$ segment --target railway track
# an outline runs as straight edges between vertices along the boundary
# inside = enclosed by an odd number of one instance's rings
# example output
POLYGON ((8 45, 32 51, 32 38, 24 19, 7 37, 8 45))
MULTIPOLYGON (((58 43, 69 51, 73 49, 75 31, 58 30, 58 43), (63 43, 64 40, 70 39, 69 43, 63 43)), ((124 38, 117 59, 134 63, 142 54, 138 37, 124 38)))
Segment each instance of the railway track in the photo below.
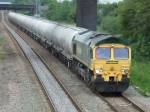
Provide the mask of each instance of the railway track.
MULTIPOLYGON (((98 93, 97 95, 102 99, 110 106, 113 111, 118 112, 144 112, 142 109, 132 102, 125 97, 123 96, 115 96, 117 97, 111 96, 103 96, 98 93)), ((69 94, 69 93, 61 81, 56 77, 55 78, 61 86, 65 91, 66 95, 67 93, 68 95, 71 99, 71 100, 74 104, 76 108, 80 111, 81 111, 83 110, 79 107, 78 106, 75 102, 73 97, 70 95, 69 94)), ((54 69, 56 68, 52 68, 51 70, 53 74, 57 74, 56 73, 54 69)), ((40 57, 41 59, 41 56, 37 54, 39 58, 40 57)), ((43 59, 42 61, 45 63, 46 63, 43 59)))
MULTIPOLYGON (((36 42, 38 45, 42 47, 39 48, 39 47, 38 48, 36 44, 32 42, 30 44, 30 40, 35 41, 33 38, 30 38, 24 33, 19 29, 11 24, 9 24, 9 21, 7 19, 6 17, 5 20, 11 28, 13 28, 16 32, 17 34, 18 32, 19 36, 20 34, 24 41, 25 40, 33 49, 33 50, 43 62, 44 63, 46 64, 48 69, 54 74, 56 75, 53 75, 61 86, 64 86, 62 87, 66 89, 64 90, 69 92, 67 93, 72 93, 60 78, 61 77, 57 77, 59 76, 57 70, 59 71, 58 68, 54 68, 56 67, 50 64, 49 66, 48 61, 51 62, 51 60, 47 60, 47 59, 46 60, 47 56, 49 57, 48 58, 52 58, 50 57, 48 55, 50 54, 46 54, 47 55, 46 57, 42 57, 44 56, 41 54, 43 53, 44 55, 45 56, 45 53, 45 52, 41 52, 40 51, 43 50, 42 51, 46 48, 43 47, 36 42), (27 36, 27 38, 26 39, 21 35, 27 36), (37 50, 35 49, 40 49, 41 49, 38 53, 37 51, 39 50, 37 50), (37 47, 34 47, 35 46, 37 47)), ((72 97, 71 94, 69 97, 71 96, 71 98, 78 109, 79 111, 86 112, 99 112, 100 109, 95 109, 95 105, 92 107, 94 108, 90 109, 92 106, 88 104, 89 99, 86 103, 87 104, 84 104, 79 101, 78 101, 76 97, 72 97), (91 106, 90 108, 87 108, 82 105, 91 106), (78 106, 79 105, 81 106, 78 106), (90 110, 87 110, 88 109, 90 110)), ((104 105, 104 107, 106 110, 105 110, 102 108, 101 109, 102 112, 115 112, 112 110, 111 109, 108 105, 108 109, 107 107, 105 107, 106 104, 101 100, 100 102, 102 101, 104 103, 100 104, 98 102, 98 104, 96 104, 97 106, 99 104, 100 106, 101 107, 103 107, 104 105)), ((93 93, 97 98, 93 98, 92 101, 93 99, 97 99, 99 100, 98 96, 97 96, 93 93)), ((84 98, 80 98, 83 99, 88 98, 86 94, 84 98)), ((76 84, 77 86, 79 85, 77 84, 76 84)), ((79 91, 78 91, 79 93, 81 92, 79 91)), ((93 96, 92 94, 91 97, 93 96)), ((88 94, 90 94, 89 92, 88 94)), ((72 95, 74 95, 73 93, 72 95)), ((52 62, 53 64, 53 61, 52 62)))
POLYGON ((3 16, 2 19, 5 26, 8 30, 12 36, 17 42, 23 51, 25 55, 28 59, 32 66, 39 80, 42 85, 43 89, 44 89, 49 100, 53 109, 53 111, 58 112, 81 112, 81 110, 79 106, 75 103, 73 98, 65 88, 60 81, 53 77, 52 73, 50 72, 46 66, 41 60, 38 55, 34 52, 26 42, 13 30, 5 23, 4 18, 3 16))
POLYGON ((107 94, 103 95, 98 93, 96 93, 98 96, 106 102, 107 102, 108 105, 116 112, 146 112, 134 103, 128 99, 124 96, 119 94, 120 95, 116 94, 107 94))

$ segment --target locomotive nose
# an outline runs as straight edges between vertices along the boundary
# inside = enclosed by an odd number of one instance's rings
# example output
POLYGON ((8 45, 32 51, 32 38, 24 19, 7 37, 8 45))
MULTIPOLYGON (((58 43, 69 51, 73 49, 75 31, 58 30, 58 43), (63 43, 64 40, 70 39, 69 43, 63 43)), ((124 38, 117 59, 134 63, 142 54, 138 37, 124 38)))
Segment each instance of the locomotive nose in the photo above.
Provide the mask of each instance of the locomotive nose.
POLYGON ((126 69, 122 69, 122 67, 118 65, 106 65, 102 67, 95 66, 96 68, 95 67, 95 72, 97 77, 100 76, 105 80, 103 81, 110 82, 121 82, 124 77, 127 76, 128 78, 128 71, 126 69))

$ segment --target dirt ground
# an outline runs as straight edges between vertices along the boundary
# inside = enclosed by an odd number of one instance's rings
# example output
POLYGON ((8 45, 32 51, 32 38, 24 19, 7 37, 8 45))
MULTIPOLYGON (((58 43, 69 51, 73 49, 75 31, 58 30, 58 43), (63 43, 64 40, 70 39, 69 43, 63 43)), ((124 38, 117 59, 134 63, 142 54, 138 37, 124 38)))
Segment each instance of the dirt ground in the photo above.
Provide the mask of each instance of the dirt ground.
POLYGON ((51 110, 50 108, 47 100, 36 77, 35 73, 34 73, 30 64, 26 59, 19 47, 18 48, 17 44, 12 41, 8 34, 1 23, 0 24, 0 37, 3 38, 4 41, 3 42, 0 46, 2 50, 1 49, 0 55, 4 55, 3 56, 2 60, 0 57, 0 112, 50 112, 51 110))

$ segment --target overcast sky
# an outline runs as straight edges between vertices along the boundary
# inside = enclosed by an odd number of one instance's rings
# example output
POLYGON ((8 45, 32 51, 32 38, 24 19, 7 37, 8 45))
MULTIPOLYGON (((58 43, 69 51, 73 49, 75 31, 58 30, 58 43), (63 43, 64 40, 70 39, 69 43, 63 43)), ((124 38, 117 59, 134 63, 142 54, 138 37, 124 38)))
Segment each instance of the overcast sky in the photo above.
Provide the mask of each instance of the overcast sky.
MULTIPOLYGON (((97 0, 101 3, 110 3, 122 1, 123 0, 97 0)), ((59 1, 64 1, 62 0, 56 0, 59 1)), ((72 0, 70 0, 70 1, 71 1, 72 0)))
POLYGON ((110 3, 122 1, 123 0, 99 0, 100 3, 110 3))
MULTIPOLYGON (((110 3, 122 1, 123 0, 97 0, 101 3, 110 3)), ((0 2, 5 2, 12 1, 14 0, 0 0, 0 2)), ((60 1, 64 1, 62 0, 57 0, 60 1)), ((41 1, 42 1, 43 0, 41 0, 41 1)))

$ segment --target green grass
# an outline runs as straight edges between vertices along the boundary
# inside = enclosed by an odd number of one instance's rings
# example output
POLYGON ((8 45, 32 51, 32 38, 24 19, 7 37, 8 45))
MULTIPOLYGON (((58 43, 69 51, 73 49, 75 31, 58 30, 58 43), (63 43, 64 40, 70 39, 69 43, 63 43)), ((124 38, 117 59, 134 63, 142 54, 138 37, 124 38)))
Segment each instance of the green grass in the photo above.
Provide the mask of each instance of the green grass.
POLYGON ((149 96, 150 94, 150 62, 148 61, 143 62, 133 61, 132 64, 131 80, 131 82, 136 86, 137 86, 139 91, 143 94, 149 96))
POLYGON ((5 57, 5 53, 3 49, 3 45, 5 41, 4 38, 0 37, 0 60, 3 60, 5 57))

